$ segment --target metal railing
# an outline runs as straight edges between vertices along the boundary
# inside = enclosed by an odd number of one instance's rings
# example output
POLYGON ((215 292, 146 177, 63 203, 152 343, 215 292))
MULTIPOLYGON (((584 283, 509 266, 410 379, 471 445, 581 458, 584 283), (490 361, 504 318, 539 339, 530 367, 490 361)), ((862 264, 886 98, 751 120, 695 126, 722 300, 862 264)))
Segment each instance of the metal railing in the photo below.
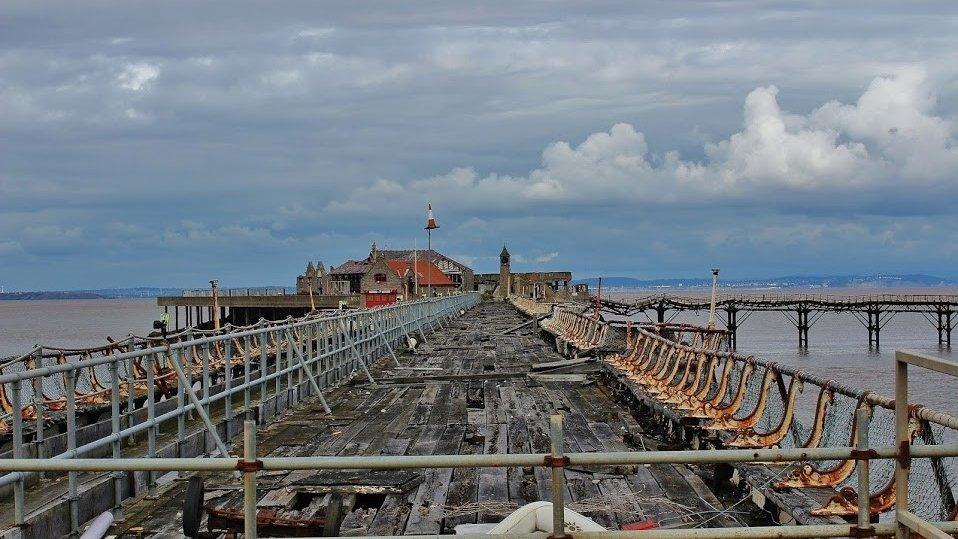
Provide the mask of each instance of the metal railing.
MULTIPOLYGON (((244 421, 244 457, 230 457, 222 449, 220 457, 190 458, 125 458, 115 452, 112 459, 62 457, 31 459, 16 453, 13 459, 0 459, 0 470, 19 482, 28 473, 98 471, 128 472, 133 471, 237 471, 243 474, 245 537, 256 537, 256 479, 259 471, 311 470, 512 467, 546 467, 552 470, 553 537, 568 535, 564 512, 565 470, 568 466, 675 464, 806 462, 852 460, 867 466, 870 461, 894 459, 898 493, 898 508, 894 522, 871 523, 867 496, 860 497, 857 522, 845 524, 803 525, 745 528, 703 528, 692 530, 613 531, 598 533, 573 533, 577 537, 631 537, 660 538, 683 537, 716 538, 747 537, 835 537, 897 534, 901 538, 911 529, 927 537, 947 537, 946 533, 958 532, 958 522, 926 522, 909 511, 907 492, 911 459, 958 456, 958 444, 911 445, 909 430, 910 409, 907 403, 908 363, 958 377, 958 364, 919 354, 898 351, 896 358, 896 446, 867 446, 868 437, 858 430, 856 447, 826 447, 731 449, 716 450, 564 453, 562 415, 554 415, 550 420, 551 453, 545 454, 495 454, 477 455, 268 457, 257 459, 254 421, 244 421)), ((296 353, 300 368, 311 374, 310 366, 333 353, 351 352, 365 365, 356 345, 390 340, 374 315, 388 308, 323 319, 340 326, 344 347, 320 350, 316 355, 296 353), (347 328, 346 320, 355 320, 354 330, 369 328, 368 332, 357 334, 347 328)), ((394 309, 418 307, 420 312, 406 312, 407 318, 396 317, 392 327, 397 336, 424 328, 434 321, 439 323, 478 302, 474 294, 408 304, 394 309)), ((18 383, 28 378, 75 370, 72 365, 0 376, 0 383, 18 383)), ((305 320, 261 331, 290 331, 313 324, 316 320, 305 320)), ((166 354, 198 343, 181 343, 152 349, 149 353, 166 354)), ((209 402, 189 390, 196 412, 209 402)), ((863 473, 858 476, 861 492, 869 492, 869 474, 863 473)), ((266 378, 291 373, 276 361, 275 371, 266 378)), ((124 434, 115 421, 112 442, 124 434)), ((216 337, 199 339, 201 345, 216 342, 216 337)), ((248 382, 232 391, 248 390, 248 382)), ((112 359, 122 361, 122 353, 112 359)), ((520 537, 537 537, 530 533, 520 537)), ((23 505, 21 489, 19 505, 23 505)))
MULTIPOLYGON (((288 402, 313 393, 329 412, 321 390, 346 379, 358 370, 371 382, 375 381, 367 366, 387 353, 399 365, 392 345, 417 333, 425 341, 425 333, 480 301, 476 292, 331 315, 315 315, 274 323, 262 323, 246 328, 228 328, 221 333, 188 331, 162 339, 151 337, 143 340, 127 339, 128 346, 107 347, 106 354, 92 359, 88 350, 68 357, 61 352, 57 357, 62 360, 45 366, 43 348, 5 365, 0 374, 0 393, 9 409, 3 419, 12 449, 12 458, 0 459, 0 471, 12 472, 0 477, 0 487, 12 484, 16 525, 26 522, 25 481, 37 472, 68 471, 71 531, 78 529, 78 471, 94 462, 91 472, 108 463, 156 462, 148 478, 150 491, 156 486, 156 472, 169 470, 156 455, 160 427, 176 422, 177 452, 181 457, 188 416, 197 414, 221 457, 229 458, 227 447, 211 420, 213 404, 222 403, 228 440, 231 435, 229 425, 234 416, 251 418, 254 413, 253 398, 258 392, 259 402, 284 395, 288 402), (110 434, 79 444, 76 417, 83 412, 109 410, 110 434), (45 433, 52 423, 65 423, 66 450, 45 458, 45 433), (147 435, 146 459, 123 459, 122 444, 145 431, 147 435), (100 453, 108 447, 111 460, 79 458, 100 453), (25 458, 28 440, 39 458, 25 458), (242 394, 241 406, 233 403, 242 394)), ((119 474, 113 477, 113 508, 120 514, 123 496, 119 474)), ((190 460, 172 459, 186 464, 190 460)))
MULTIPOLYGON (((274 296, 296 294, 295 289, 288 289, 285 287, 243 287, 241 288, 224 288, 218 290, 218 295, 222 297, 241 296, 274 296)), ((206 288, 204 289, 185 289, 181 292, 183 297, 212 297, 212 288, 206 288)))
MULTIPOLYGON (((81 471, 240 471, 243 475, 244 505, 244 537, 257 537, 256 484, 258 471, 329 470, 363 469, 378 470, 436 468, 545 467, 551 469, 553 519, 551 537, 569 537, 564 508, 565 470, 569 466, 617 465, 752 463, 853 459, 865 462, 882 459, 897 459, 897 472, 907 485, 907 466, 900 465, 903 458, 926 458, 958 455, 958 444, 930 446, 910 446, 906 443, 898 447, 850 448, 777 449, 564 453, 562 415, 553 415, 550 419, 551 452, 547 454, 494 454, 472 455, 267 457, 260 459, 256 456, 256 426, 254 421, 244 421, 244 457, 85 459, 66 460, 38 459, 0 460, 0 471, 15 472, 42 471, 76 472, 81 471)), ((686 537, 712 538, 763 537, 861 537, 895 534, 902 538, 905 528, 919 532, 926 537, 948 537, 947 533, 958 532, 958 522, 925 522, 906 510, 899 510, 894 523, 870 523, 866 503, 857 523, 763 527, 706 528, 673 530, 615 531, 596 533, 571 533, 576 537, 632 537, 659 538, 686 537)), ((908 362, 934 368, 940 372, 958 375, 958 365, 933 358, 899 353, 899 365, 908 362)), ((900 392, 907 381, 900 373, 895 382, 900 392)), ((541 537, 541 534, 519 534, 514 537, 541 537)))

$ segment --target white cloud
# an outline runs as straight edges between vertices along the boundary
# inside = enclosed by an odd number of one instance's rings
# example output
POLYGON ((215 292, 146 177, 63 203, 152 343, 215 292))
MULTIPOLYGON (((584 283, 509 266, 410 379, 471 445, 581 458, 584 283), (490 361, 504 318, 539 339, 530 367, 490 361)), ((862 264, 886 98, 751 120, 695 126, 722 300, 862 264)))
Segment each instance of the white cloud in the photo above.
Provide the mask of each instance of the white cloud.
POLYGON ((551 252, 535 257, 535 261, 539 263, 544 263, 549 262, 553 260, 558 257, 559 253, 556 251, 551 252))
POLYGON ((368 200, 392 200, 394 210, 405 212, 427 198, 441 204, 472 210, 525 210, 547 204, 566 206, 583 204, 688 205, 741 201, 767 200, 772 205, 814 204, 839 200, 854 207, 857 196, 917 185, 949 190, 956 189, 954 178, 958 172, 958 152, 949 121, 933 114, 935 99, 923 70, 909 67, 899 73, 876 77, 854 105, 830 102, 805 115, 787 113, 778 105, 778 89, 773 86, 755 88, 745 99, 743 128, 720 142, 705 145, 705 162, 684 161, 675 151, 658 156, 650 154, 644 135, 629 123, 614 124, 608 132, 593 133, 576 147, 566 142, 551 143, 542 153, 541 166, 525 176, 480 175, 473 168, 456 168, 446 174, 407 183, 383 179, 353 191, 347 198, 329 203, 328 210, 345 212, 369 212, 368 200))
POLYGON ((146 85, 158 78, 160 74, 160 67, 144 62, 139 62, 132 64, 127 64, 116 78, 117 83, 123 88, 132 91, 138 92, 144 89, 146 85))

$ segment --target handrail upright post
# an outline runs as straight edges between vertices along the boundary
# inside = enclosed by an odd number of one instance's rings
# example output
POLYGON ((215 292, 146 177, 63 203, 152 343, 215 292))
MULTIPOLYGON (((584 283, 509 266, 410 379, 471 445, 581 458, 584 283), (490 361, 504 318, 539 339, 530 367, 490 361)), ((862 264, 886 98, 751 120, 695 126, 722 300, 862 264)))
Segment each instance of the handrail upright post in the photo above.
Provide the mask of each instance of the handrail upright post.
MULTIPOLYGON (((871 529, 870 516, 870 461, 866 458, 858 461, 858 527, 860 532, 871 529)), ((861 407, 856 412, 857 429, 856 434, 856 449, 863 451, 868 450, 869 426, 872 411, 866 407, 861 407)))
POLYGON ((244 364, 243 369, 244 382, 243 397, 245 419, 248 420, 252 418, 250 406, 250 372, 251 368, 250 364, 251 358, 251 354, 250 350, 251 342, 250 336, 244 336, 244 355, 243 360, 244 364))
POLYGON ((283 345, 281 336, 278 330, 273 332, 275 337, 274 364, 274 372, 275 376, 274 381, 274 409, 279 397, 282 383, 280 374, 281 368, 281 362, 283 345))
MULTIPOLYGON (((112 444, 112 457, 119 460, 122 456, 120 434, 120 389, 118 367, 116 360, 109 363, 109 371, 111 378, 110 403, 111 407, 111 432, 113 437, 112 444)), ((121 481, 124 475, 123 472, 117 471, 112 474, 114 501, 113 510, 115 519, 120 520, 123 518, 122 513, 122 486, 121 481)))
MULTIPOLYGON (((77 370, 71 370, 66 372, 64 377, 66 394, 67 450, 73 452, 76 448, 76 398, 75 389, 77 370)), ((77 536, 79 527, 78 484, 78 472, 68 472, 68 498, 70 517, 70 536, 77 536)))
POLYGON ((247 419, 244 423, 244 463, 246 467, 243 474, 244 504, 244 539, 255 539, 257 535, 256 508, 257 499, 256 482, 256 473, 254 469, 257 458, 256 441, 256 422, 247 419))
POLYGON ((224 343, 223 352, 224 363, 223 370, 225 394, 224 402, 225 404, 224 410, 225 422, 225 439, 229 441, 232 437, 233 404, 234 396, 232 392, 233 379, 232 372, 232 338, 227 338, 224 343))
POLYGON ((265 403, 267 391, 268 391, 268 381, 266 381, 268 357, 268 331, 264 322, 263 327, 263 331, 259 334, 260 356, 259 372, 260 386, 260 394, 259 405, 261 411, 265 403))
MULTIPOLYGON (((177 410, 177 457, 184 458, 183 447, 185 442, 186 430, 185 421, 186 423, 185 412, 185 390, 183 381, 177 378, 177 392, 176 396, 177 410)), ((174 349, 171 361, 174 366, 179 364, 181 355, 179 349, 174 349)), ((180 472, 178 477, 185 477, 185 473, 180 472)))
MULTIPOLYGON (((126 381, 128 395, 127 396, 127 408, 126 412, 127 418, 127 427, 131 428, 135 426, 136 419, 134 414, 135 410, 135 373, 134 358, 131 356, 126 363, 127 372, 126 381)), ((130 342, 128 346, 128 351, 132 353, 135 349, 134 338, 131 333, 128 338, 130 342)), ((128 445, 135 443, 135 435, 128 436, 128 445)))
MULTIPOLYGON (((155 414, 155 390, 154 367, 156 364, 156 355, 152 354, 150 363, 146 369, 146 373, 147 395, 146 399, 147 415, 147 421, 149 425, 148 433, 148 454, 153 459, 156 455, 157 429, 155 414)), ((156 495, 156 471, 150 471, 147 478, 148 490, 148 496, 152 497, 156 495)))
POLYGON ((903 524, 901 519, 898 515, 898 511, 909 510, 908 497, 908 479, 910 467, 906 456, 902 451, 910 451, 910 438, 908 432, 909 413, 908 408, 908 363, 898 358, 896 352, 895 387, 895 418, 896 446, 899 452, 895 462, 896 516, 897 527, 896 534, 896 539, 903 539, 909 536, 909 528, 903 524))
POLYGON ((555 414, 550 417, 551 470, 552 480, 553 530, 551 537, 556 538, 567 537, 565 530, 564 507, 564 494, 565 488, 563 442, 563 422, 561 414, 555 414))
MULTIPOLYGON (((13 431, 13 458, 16 460, 23 458, 23 420, 22 415, 21 380, 17 379, 11 383, 12 401, 13 431)), ((22 472, 14 484, 14 519, 16 525, 21 525, 25 523, 24 477, 22 472)))
MULTIPOLYGON (((209 401, 211 393, 210 389, 211 385, 210 365, 211 349, 209 343, 203 344, 201 363, 201 371, 202 399, 203 403, 202 410, 205 415, 209 417, 211 408, 209 401)), ((204 453, 211 453, 207 446, 207 437, 203 438, 203 449, 204 453)))
MULTIPOLYGON (((35 426, 36 431, 35 435, 34 444, 36 448, 36 458, 40 459, 44 458, 44 409, 43 396, 42 377, 38 376, 31 379, 34 405, 36 413, 35 426)), ((33 366, 37 368, 43 368, 43 346, 37 346, 36 351, 36 360, 33 366)), ((40 475, 41 479, 45 478, 45 474, 41 471, 40 475)))

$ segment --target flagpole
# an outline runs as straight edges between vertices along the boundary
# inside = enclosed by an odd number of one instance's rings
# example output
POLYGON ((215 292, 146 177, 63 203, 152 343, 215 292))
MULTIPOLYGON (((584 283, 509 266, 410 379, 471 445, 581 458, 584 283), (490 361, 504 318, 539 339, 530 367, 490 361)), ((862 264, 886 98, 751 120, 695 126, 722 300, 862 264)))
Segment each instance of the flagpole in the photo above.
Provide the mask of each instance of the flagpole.
MULTIPOLYGON (((427 297, 431 297, 431 263, 427 267, 427 297)), ((427 229, 427 252, 431 254, 431 229, 427 229)), ((428 261, 429 255, 427 254, 427 263, 428 261)))

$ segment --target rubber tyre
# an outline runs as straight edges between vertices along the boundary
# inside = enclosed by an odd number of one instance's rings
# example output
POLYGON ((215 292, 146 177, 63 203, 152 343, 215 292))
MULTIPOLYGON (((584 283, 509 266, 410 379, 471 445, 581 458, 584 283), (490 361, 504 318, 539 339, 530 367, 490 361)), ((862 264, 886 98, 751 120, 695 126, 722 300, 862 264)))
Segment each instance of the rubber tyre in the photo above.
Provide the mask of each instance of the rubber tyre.
POLYGON ((189 479, 184 499, 182 523, 183 523, 183 532, 186 537, 193 538, 198 536, 203 514, 203 509, 205 489, 203 478, 198 476, 194 476, 189 479))

